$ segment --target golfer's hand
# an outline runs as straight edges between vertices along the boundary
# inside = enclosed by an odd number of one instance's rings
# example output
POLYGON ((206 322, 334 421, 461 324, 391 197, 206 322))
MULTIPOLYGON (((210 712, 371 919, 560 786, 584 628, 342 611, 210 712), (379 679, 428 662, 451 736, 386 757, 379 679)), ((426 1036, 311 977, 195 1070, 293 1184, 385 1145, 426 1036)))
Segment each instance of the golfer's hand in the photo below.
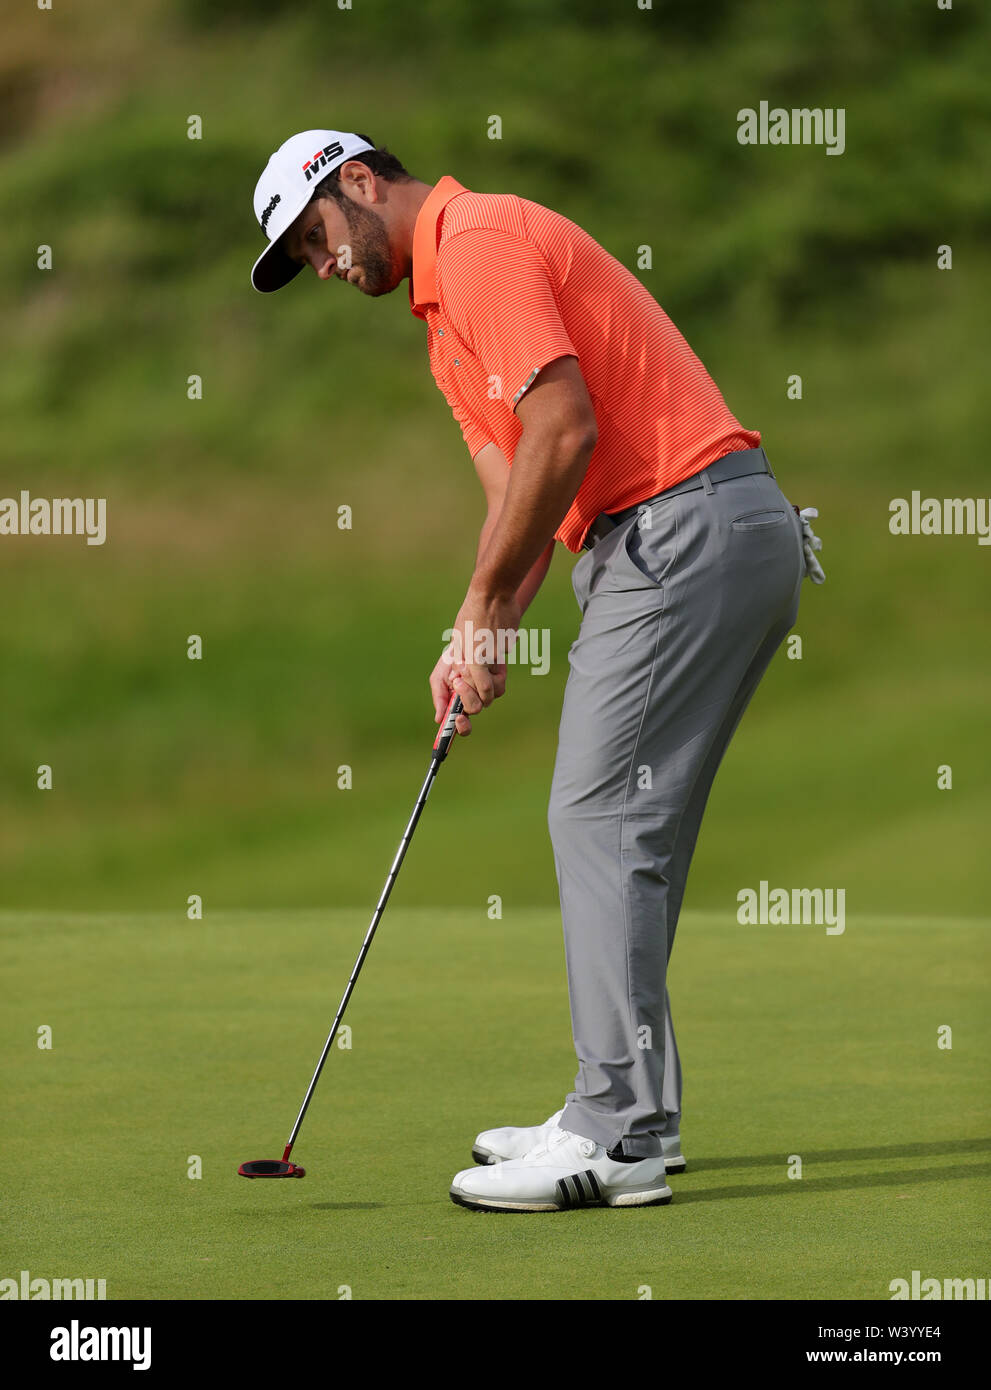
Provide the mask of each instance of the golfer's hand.
MULTIPOLYGON (((452 683, 454 671, 450 648, 448 648, 439 660, 429 678, 429 682, 435 710, 435 723, 440 724, 444 717, 452 696, 455 692, 452 683)), ((466 736, 472 731, 469 717, 462 713, 457 716, 455 723, 456 730, 459 735, 466 736)))
POLYGON ((507 657, 515 644, 520 618, 520 608, 515 599, 496 599, 479 597, 470 587, 455 623, 451 644, 445 656, 451 657, 450 688, 460 696, 467 715, 475 715, 505 693, 507 657))
MULTIPOLYGON (((478 713, 488 704, 505 693, 506 683, 506 663, 494 663, 483 667, 475 665, 469 667, 453 665, 450 689, 460 695, 463 708, 471 714, 478 713), (484 694, 479 692, 479 684, 484 694)), ((471 730, 470 719, 463 713, 456 718, 457 733, 467 735, 471 730)))

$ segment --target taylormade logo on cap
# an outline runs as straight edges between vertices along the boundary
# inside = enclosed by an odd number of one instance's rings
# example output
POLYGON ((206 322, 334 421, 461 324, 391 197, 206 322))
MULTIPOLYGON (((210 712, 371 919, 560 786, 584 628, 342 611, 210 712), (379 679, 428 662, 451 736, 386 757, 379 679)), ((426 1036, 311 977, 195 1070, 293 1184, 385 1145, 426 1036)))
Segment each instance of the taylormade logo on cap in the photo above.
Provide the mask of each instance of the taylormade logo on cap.
POLYGON ((271 214, 276 206, 281 202, 281 194, 275 194, 270 201, 260 218, 261 226, 263 231, 267 230, 267 223, 271 214))
POLYGON ((357 134, 326 130, 311 130, 292 136, 272 155, 256 185, 254 196, 254 216, 271 243, 255 263, 250 277, 254 288, 262 292, 274 291, 293 279, 301 268, 280 250, 277 243, 310 200, 316 183, 347 161, 375 147, 357 134))

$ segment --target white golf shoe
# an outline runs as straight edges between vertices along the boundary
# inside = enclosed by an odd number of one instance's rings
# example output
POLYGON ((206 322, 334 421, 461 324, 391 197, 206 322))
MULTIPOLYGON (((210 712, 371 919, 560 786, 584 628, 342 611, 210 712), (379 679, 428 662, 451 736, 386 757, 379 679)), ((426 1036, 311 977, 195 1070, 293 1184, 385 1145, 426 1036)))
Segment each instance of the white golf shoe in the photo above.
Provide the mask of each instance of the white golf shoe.
POLYGON ((456 1174, 449 1192, 453 1202, 480 1211, 559 1211, 591 1206, 625 1207, 663 1205, 671 1202, 672 1190, 666 1183, 664 1155, 631 1162, 618 1162, 608 1157, 606 1149, 594 1141, 554 1127, 522 1158, 505 1160, 468 1169, 456 1174))
MULTIPOLYGON (((484 1131, 477 1136, 472 1149, 472 1157, 476 1164, 487 1165, 522 1158, 524 1154, 541 1142, 557 1127, 563 1114, 563 1108, 549 1117, 542 1125, 531 1127, 506 1127, 484 1131)), ((685 1171, 687 1164, 681 1150, 679 1135, 661 1138, 667 1173, 680 1173, 685 1171)))

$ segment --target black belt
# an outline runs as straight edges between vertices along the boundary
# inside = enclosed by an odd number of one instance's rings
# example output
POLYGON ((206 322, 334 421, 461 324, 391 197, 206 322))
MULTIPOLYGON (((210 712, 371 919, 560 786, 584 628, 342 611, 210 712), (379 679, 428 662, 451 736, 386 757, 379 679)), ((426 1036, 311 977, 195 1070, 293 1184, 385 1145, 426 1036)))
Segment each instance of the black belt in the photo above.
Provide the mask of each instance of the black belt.
POLYGON ((709 485, 749 475, 765 473, 775 477, 762 447, 748 450, 734 451, 716 460, 697 473, 653 496, 616 513, 600 513, 592 523, 583 542, 583 549, 592 549, 597 541, 603 539, 615 528, 638 513, 644 507, 678 494, 705 489, 709 485))

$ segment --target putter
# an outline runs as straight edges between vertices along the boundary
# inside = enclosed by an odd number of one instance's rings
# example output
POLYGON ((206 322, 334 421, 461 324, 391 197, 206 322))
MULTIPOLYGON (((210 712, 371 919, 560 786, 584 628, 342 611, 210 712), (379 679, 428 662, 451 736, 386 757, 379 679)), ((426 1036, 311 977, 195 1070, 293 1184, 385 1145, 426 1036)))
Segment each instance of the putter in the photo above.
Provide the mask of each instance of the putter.
POLYGON ((454 736, 457 715, 463 711, 460 697, 455 694, 451 699, 433 746, 430 767, 401 841, 329 1034, 311 1080, 281 1160, 258 1160, 242 1163, 237 1170, 240 1176, 248 1178, 301 1178, 306 1175, 304 1168, 290 1161, 290 1155, 318 1081, 378 925, 381 919, 413 834, 440 766, 446 757, 454 736))

